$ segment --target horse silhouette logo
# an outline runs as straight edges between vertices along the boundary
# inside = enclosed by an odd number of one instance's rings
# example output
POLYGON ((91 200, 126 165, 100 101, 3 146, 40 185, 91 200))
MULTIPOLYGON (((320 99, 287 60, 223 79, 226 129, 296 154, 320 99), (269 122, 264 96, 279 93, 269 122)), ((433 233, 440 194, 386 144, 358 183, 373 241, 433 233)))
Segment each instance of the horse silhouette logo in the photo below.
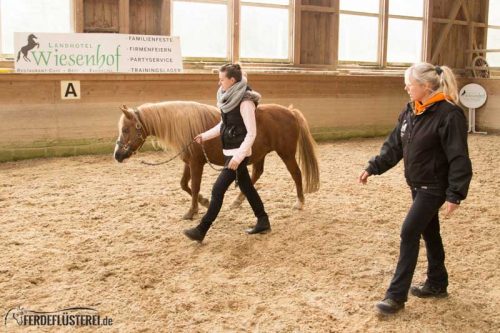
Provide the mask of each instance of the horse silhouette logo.
POLYGON ((22 47, 18 53, 17 59, 16 62, 20 61, 21 53, 23 54, 23 59, 26 61, 31 62, 31 61, 28 57, 28 52, 34 48, 36 45, 38 49, 40 46, 40 44, 39 43, 35 41, 35 39, 39 39, 33 34, 30 34, 28 37, 28 44, 22 47))
POLYGON ((23 323, 23 315, 27 314, 26 313, 26 310, 20 307, 18 307, 16 308, 10 309, 5 316, 4 321, 4 325, 7 325, 8 320, 14 319, 17 323, 18 325, 22 325, 23 323))

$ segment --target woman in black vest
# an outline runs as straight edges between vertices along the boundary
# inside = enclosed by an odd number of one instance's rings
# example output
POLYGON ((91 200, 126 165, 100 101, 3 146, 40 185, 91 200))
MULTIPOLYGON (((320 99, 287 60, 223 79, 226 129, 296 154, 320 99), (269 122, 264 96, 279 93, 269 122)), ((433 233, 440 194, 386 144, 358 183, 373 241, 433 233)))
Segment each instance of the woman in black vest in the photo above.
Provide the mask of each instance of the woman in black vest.
POLYGON ((237 180, 239 186, 249 202, 257 219, 256 226, 245 231, 249 234, 265 233, 271 230, 269 220, 261 199, 251 181, 247 168, 248 159, 252 152, 251 148, 256 137, 256 129, 255 110, 261 96, 247 85, 247 81, 242 72, 240 65, 236 64, 226 64, 219 69, 219 83, 220 87, 217 93, 217 105, 221 111, 222 121, 211 129, 199 135, 194 139, 199 143, 212 139, 220 135, 221 137, 225 162, 225 167, 221 172, 213 187, 211 199, 208 210, 201 220, 200 224, 194 228, 185 230, 184 234, 191 240, 202 242, 211 225, 216 218, 221 208, 225 193, 233 181, 237 180))

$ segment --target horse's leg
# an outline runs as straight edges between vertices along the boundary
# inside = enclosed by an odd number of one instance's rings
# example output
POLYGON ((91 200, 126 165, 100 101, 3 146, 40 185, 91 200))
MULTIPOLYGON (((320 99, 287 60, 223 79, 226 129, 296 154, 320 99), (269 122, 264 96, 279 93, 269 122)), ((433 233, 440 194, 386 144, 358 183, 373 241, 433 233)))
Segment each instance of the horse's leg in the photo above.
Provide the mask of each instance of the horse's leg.
POLYGON ((184 164, 184 169, 182 177, 180 182, 181 188, 191 196, 192 196, 192 193, 190 188, 188 184, 191 177, 189 164, 187 163, 184 164))
POLYGON ((303 209, 305 199, 304 198, 302 183, 302 176, 301 171, 298 165, 294 155, 282 155, 278 154, 285 164, 295 183, 296 187, 297 197, 297 201, 293 208, 299 210, 303 209))
MULTIPOLYGON (((264 170, 264 167, 265 155, 261 160, 257 161, 252 164, 252 176, 251 178, 252 184, 255 184, 262 174, 264 170)), ((245 198, 244 194, 240 191, 238 195, 232 203, 230 208, 238 208, 242 203, 245 198)))
POLYGON ((203 164, 196 161, 193 157, 190 162, 191 185, 192 197, 191 207, 188 211, 183 217, 183 219, 192 219, 197 212, 198 214, 198 203, 200 187, 201 183, 201 179, 203 171, 203 164))
MULTIPOLYGON (((184 171, 181 180, 180 184, 182 189, 185 191, 192 197, 192 193, 191 189, 188 184, 191 177, 190 169, 189 164, 185 163, 184 167, 184 171)), ((200 193, 198 196, 198 203, 199 203, 203 206, 208 208, 209 202, 208 198, 204 198, 200 193)))

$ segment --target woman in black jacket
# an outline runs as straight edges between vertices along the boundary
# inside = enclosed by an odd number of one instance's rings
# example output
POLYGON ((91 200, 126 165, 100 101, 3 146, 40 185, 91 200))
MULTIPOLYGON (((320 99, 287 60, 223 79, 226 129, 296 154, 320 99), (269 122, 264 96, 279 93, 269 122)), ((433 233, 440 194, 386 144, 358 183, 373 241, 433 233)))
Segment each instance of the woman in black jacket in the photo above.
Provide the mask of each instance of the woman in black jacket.
POLYGON ((233 181, 237 180, 240 188, 248 200, 257 219, 256 226, 245 231, 249 234, 265 233, 271 230, 269 220, 260 196, 254 187, 250 178, 247 167, 248 160, 252 153, 252 148, 257 132, 256 126, 255 111, 261 96, 247 85, 247 81, 239 64, 226 64, 221 67, 219 73, 219 89, 217 93, 217 105, 221 111, 221 122, 211 129, 197 136, 195 140, 199 143, 221 136, 225 165, 213 187, 211 199, 209 207, 198 226, 184 231, 185 235, 191 240, 202 242, 206 234, 220 211, 225 193, 233 181))
POLYGON ((396 313, 404 307, 418 258, 420 235, 424 238, 428 258, 427 280, 420 285, 411 287, 411 294, 418 297, 447 297, 448 275, 444 264, 445 255, 440 232, 438 210, 445 202, 447 215, 451 214, 466 197, 472 174, 471 162, 468 155, 467 136, 467 123, 462 109, 457 106, 458 97, 456 80, 450 68, 421 63, 412 66, 405 71, 405 88, 411 100, 400 115, 396 127, 384 142, 379 155, 372 158, 367 167, 359 177, 359 183, 366 184, 369 176, 381 174, 393 167, 403 158, 406 180, 411 189, 413 203, 402 225, 399 260, 393 277, 384 299, 376 304, 377 310, 384 314, 396 313))

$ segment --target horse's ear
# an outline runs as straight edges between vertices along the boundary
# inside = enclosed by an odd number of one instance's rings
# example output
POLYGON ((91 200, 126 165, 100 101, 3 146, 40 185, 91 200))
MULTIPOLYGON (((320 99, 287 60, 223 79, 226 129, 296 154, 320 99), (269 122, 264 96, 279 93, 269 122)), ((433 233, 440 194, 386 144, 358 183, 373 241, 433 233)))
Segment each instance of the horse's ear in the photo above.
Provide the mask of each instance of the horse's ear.
POLYGON ((133 118, 132 114, 128 111, 128 109, 126 105, 122 105, 121 104, 120 109, 126 117, 126 118, 131 119, 133 118))

